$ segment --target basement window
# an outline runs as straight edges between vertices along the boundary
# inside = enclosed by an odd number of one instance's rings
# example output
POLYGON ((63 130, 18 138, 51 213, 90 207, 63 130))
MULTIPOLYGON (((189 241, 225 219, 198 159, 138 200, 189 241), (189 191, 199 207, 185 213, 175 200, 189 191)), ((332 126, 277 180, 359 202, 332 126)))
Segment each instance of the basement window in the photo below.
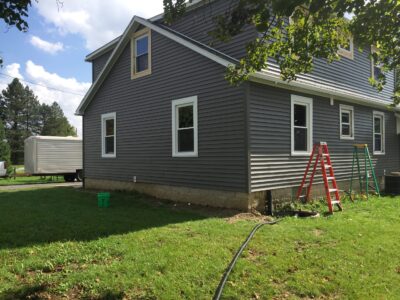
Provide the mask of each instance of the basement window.
POLYGON ((375 111, 373 113, 373 151, 374 155, 381 155, 385 154, 385 117, 383 112, 379 112, 375 111))
POLYGON ((116 113, 114 112, 115 113, 102 114, 101 117, 101 124, 102 128, 101 132, 102 138, 102 157, 105 158, 115 158, 116 156, 116 113))
POLYGON ((173 157, 198 157, 198 135, 197 112, 197 96, 186 98, 172 101, 172 147, 173 157))
POLYGON ((301 97, 303 96, 291 95, 291 128, 292 126, 291 135, 291 153, 293 156, 300 155, 310 155, 311 153, 313 137, 313 127, 312 129, 313 122, 312 118, 313 114, 313 101, 311 98, 301 97))
POLYGON ((340 137, 341 139, 345 139, 354 140, 354 108, 351 106, 344 105, 340 105, 340 137))
POLYGON ((132 70, 132 79, 138 78, 144 76, 151 74, 151 33, 150 29, 146 28, 137 32, 133 35, 131 44, 132 70))

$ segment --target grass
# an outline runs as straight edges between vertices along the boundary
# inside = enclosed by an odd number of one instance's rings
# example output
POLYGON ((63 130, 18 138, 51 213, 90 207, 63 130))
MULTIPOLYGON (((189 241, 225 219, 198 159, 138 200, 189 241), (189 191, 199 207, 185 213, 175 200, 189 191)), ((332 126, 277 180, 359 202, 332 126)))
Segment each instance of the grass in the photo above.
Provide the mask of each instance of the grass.
MULTIPOLYGON (((0 192, 0 299, 36 299, 58 297, 101 299, 210 299, 225 269, 235 252, 254 225, 254 221, 239 220, 233 223, 224 218, 207 216, 191 211, 178 209, 171 205, 147 201, 142 195, 113 193, 109 210, 96 208, 96 194, 74 189, 58 188, 0 192)), ((355 203, 345 203, 345 210, 332 216, 315 219, 284 218, 279 224, 262 228, 256 235, 234 269, 224 291, 224 299, 283 299, 310 298, 333 299, 399 299, 400 293, 399 221, 400 197, 394 198, 388 197, 355 203)))
POLYGON ((4 178, 0 178, 0 186, 16 185, 33 184, 55 183, 57 183, 64 182, 64 178, 61 176, 48 176, 44 177, 38 176, 22 176, 20 177, 15 177, 15 179, 12 177, 4 178))

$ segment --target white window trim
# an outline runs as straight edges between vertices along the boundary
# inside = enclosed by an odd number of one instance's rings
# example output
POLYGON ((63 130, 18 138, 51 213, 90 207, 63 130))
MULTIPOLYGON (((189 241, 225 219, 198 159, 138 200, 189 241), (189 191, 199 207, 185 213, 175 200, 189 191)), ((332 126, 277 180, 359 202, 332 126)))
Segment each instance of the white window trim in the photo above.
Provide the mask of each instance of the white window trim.
POLYGON ((131 79, 134 79, 149 75, 152 73, 152 49, 151 44, 152 46, 151 37, 151 31, 148 27, 138 31, 134 33, 131 39, 131 79), (140 72, 136 72, 136 41, 144 37, 147 36, 148 38, 148 69, 140 72))
POLYGON ((117 152, 116 145, 116 125, 117 127, 116 118, 116 113, 114 112, 112 113, 102 114, 101 117, 101 138, 102 158, 116 158, 116 150, 117 152), (106 127, 105 129, 106 124, 106 120, 110 120, 113 119, 114 121, 114 152, 113 154, 109 154, 105 153, 105 139, 106 127))
POLYGON ((354 140, 355 138, 355 122, 354 107, 352 106, 345 105, 341 104, 340 107, 340 139, 345 140, 354 140), (344 111, 350 111, 350 116, 351 134, 350 136, 346 136, 342 134, 342 112, 344 111))
POLYGON ((308 156, 311 154, 313 146, 313 100, 314 99, 296 95, 291 95, 291 156, 308 156), (295 145, 294 140, 294 105, 296 104, 300 105, 304 105, 308 108, 307 111, 307 121, 308 135, 308 139, 307 143, 308 149, 307 151, 295 151, 294 149, 295 145))
POLYGON ((349 37, 349 42, 350 50, 344 49, 346 48, 341 48, 339 44, 339 48, 337 52, 340 55, 349 59, 354 59, 354 40, 352 36, 349 37))
POLYGON ((374 68, 377 67, 381 69, 381 73, 382 71, 382 67, 375 64, 374 59, 372 55, 372 54, 377 52, 379 51, 377 47, 372 45, 371 46, 371 78, 375 80, 376 79, 375 76, 374 68))
POLYGON ((197 104, 198 98, 196 95, 191 97, 185 98, 172 101, 172 157, 198 157, 198 111, 197 104), (193 117, 194 147, 194 151, 190 152, 178 152, 178 141, 177 132, 178 126, 177 121, 178 123, 177 116, 177 109, 182 106, 187 106, 192 104, 193 108, 193 117))
POLYGON ((379 111, 373 111, 373 131, 372 129, 373 135, 373 154, 376 155, 384 155, 386 154, 385 133, 386 133, 385 126, 385 115, 383 112, 379 111), (382 125, 381 123, 382 131, 382 151, 375 151, 375 117, 381 117, 382 119, 382 125))

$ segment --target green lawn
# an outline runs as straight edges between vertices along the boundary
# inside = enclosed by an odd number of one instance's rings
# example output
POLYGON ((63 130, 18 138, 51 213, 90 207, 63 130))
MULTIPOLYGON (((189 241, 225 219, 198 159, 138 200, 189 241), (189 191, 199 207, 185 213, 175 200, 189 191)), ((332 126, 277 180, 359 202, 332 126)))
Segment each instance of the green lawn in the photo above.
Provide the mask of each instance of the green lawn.
MULTIPOLYGON (((134 194, 112 194, 110 209, 100 209, 96 207, 96 194, 74 189, 58 188, 0 192, 0 299, 47 299, 60 297, 99 299, 210 299, 226 267, 234 254, 256 222, 243 220, 235 222, 221 217, 214 217, 176 208, 172 205, 146 201, 145 197, 134 194)), ((332 216, 313 219, 284 218, 278 225, 262 227, 245 251, 231 275, 224 292, 224 299, 294 299, 298 298, 337 299, 400 299, 400 238, 400 198, 388 197, 355 203, 344 203, 345 210, 332 216)))
POLYGON ((59 177, 53 176, 48 176, 44 177, 36 176, 23 176, 23 177, 7 178, 0 178, 0 186, 13 185, 34 184, 52 183, 56 183, 65 182, 63 176, 57 176, 59 177))

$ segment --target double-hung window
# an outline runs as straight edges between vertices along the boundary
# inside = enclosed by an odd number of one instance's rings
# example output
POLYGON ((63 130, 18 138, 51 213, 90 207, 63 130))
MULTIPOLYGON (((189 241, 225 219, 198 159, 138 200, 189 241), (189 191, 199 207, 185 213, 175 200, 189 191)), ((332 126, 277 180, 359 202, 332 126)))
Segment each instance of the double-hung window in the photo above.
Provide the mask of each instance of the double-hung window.
POLYGON ((132 55, 132 79, 151 74, 151 31, 147 28, 144 29, 137 32, 133 35, 131 47, 132 55))
POLYGON ((295 95, 291 95, 291 135, 292 139, 291 146, 291 151, 292 155, 309 155, 312 149, 313 135, 312 121, 313 111, 313 100, 310 98, 303 97, 295 95))
POLYGON ((197 112, 197 96, 186 98, 172 101, 172 153, 174 157, 198 157, 198 135, 197 112))
POLYGON ((376 61, 373 56, 374 53, 378 53, 378 48, 374 46, 371 46, 371 76, 374 80, 378 80, 382 73, 382 65, 376 62, 376 61))
POLYGON ((115 158, 116 156, 116 113, 107 113, 109 114, 105 114, 101 115, 101 125, 102 127, 101 134, 102 142, 101 140, 102 152, 102 157, 107 158, 115 158))
POLYGON ((354 46, 353 37, 350 36, 347 41, 347 44, 345 45, 339 45, 338 54, 349 59, 354 59, 354 46))
POLYGON ((373 113, 373 152, 376 156, 377 155, 385 154, 385 117, 383 112, 379 112, 375 111, 373 113))
POLYGON ((340 138, 343 139, 348 139, 353 140, 354 138, 354 108, 351 106, 344 105, 340 105, 340 138))

